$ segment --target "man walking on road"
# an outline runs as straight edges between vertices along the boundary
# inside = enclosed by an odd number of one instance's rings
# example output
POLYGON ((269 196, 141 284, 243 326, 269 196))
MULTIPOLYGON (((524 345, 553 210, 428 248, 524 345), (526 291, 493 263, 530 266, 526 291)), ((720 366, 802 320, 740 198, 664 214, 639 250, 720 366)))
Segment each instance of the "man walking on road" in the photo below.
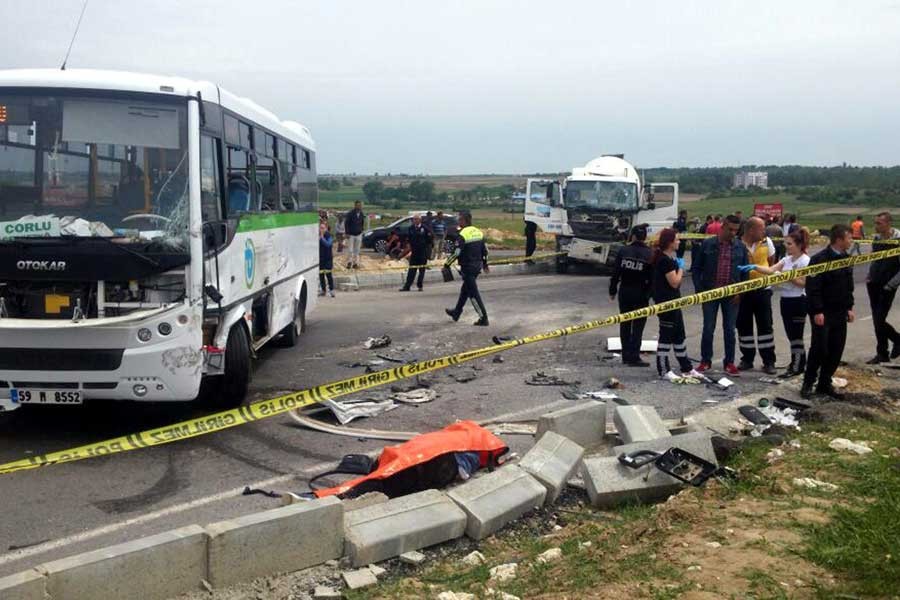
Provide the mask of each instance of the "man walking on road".
MULTIPOLYGON (((766 374, 773 375, 777 374, 772 311, 771 303, 772 291, 769 287, 764 289, 753 290, 745 293, 741 296, 737 319, 737 328, 742 358, 738 367, 740 371, 753 369, 757 348, 763 363, 763 370, 766 374), (754 338, 754 320, 756 327, 756 333, 754 338)), ((773 242, 766 236, 764 220, 754 216, 745 221, 742 240, 749 254, 749 264, 767 268, 774 264, 776 251, 773 242)), ((753 271, 749 273, 750 279, 765 277, 763 273, 753 271)))
POLYGON ((409 265, 405 285, 398 291, 405 292, 410 291, 414 279, 418 271, 417 287, 419 291, 423 291, 423 284, 425 272, 431 245, 432 236, 431 232, 425 225, 420 215, 416 214, 413 218, 408 235, 408 249, 409 265))
MULTIPOLYGON (((614 272, 610 280, 609 294, 612 301, 618 295, 618 303, 620 314, 648 306, 652 281, 653 268, 651 264, 652 252, 646 244, 647 231, 646 227, 636 226, 631 231, 632 243, 620 250, 616 257, 614 272)), ((650 365, 640 358, 640 349, 646 318, 642 318, 620 323, 620 335, 622 347, 622 361, 626 366, 643 367, 650 365)))
MULTIPOLYGON (((844 397, 833 388, 832 377, 840 362, 845 345, 847 332, 847 323, 855 321, 853 292, 854 286, 852 266, 808 277, 806 286, 809 312, 812 322, 811 346, 800 396, 809 399, 814 393, 826 395, 839 400, 844 397)), ((812 257, 809 266, 846 258, 853 243, 849 227, 843 224, 837 224, 830 229, 830 245, 812 257)))
MULTIPOLYGON (((740 219, 733 215, 729 215, 716 236, 703 240, 697 258, 697 262, 691 271, 696 293, 742 281, 745 277, 737 267, 747 263, 748 257, 746 246, 736 237, 740 224, 740 219)), ((735 348, 735 327, 740 297, 734 296, 706 302, 702 305, 703 317, 703 329, 701 345, 701 363, 696 369, 701 372, 711 369, 713 350, 713 340, 718 312, 722 311, 725 355, 723 363, 725 371, 731 375, 738 375, 739 371, 734 364, 735 348)))
POLYGON ((345 228, 348 241, 348 259, 347 268, 359 268, 359 257, 362 241, 362 236, 365 225, 365 217, 362 211, 362 205, 361 201, 356 201, 353 210, 349 211, 345 217, 345 228))
POLYGON ((482 269, 488 273, 488 252, 484 240, 484 233, 473 226, 471 213, 467 211, 461 211, 459 218, 460 229, 457 239, 457 245, 454 252, 445 263, 445 267, 452 265, 458 259, 463 280, 457 304, 454 309, 444 310, 454 321, 458 321, 468 300, 472 298, 479 318, 473 325, 484 326, 489 325, 488 316, 477 286, 476 280, 482 269))
MULTIPOLYGON (((876 355, 866 364, 876 364, 900 357, 900 334, 887 320, 897 289, 900 284, 900 256, 871 262, 866 282, 876 339, 876 355), (888 355, 888 341, 894 345, 888 355)), ((890 213, 882 212, 875 216, 875 233, 872 251, 876 252, 896 248, 897 244, 884 243, 883 240, 900 240, 900 231, 893 227, 890 213)))

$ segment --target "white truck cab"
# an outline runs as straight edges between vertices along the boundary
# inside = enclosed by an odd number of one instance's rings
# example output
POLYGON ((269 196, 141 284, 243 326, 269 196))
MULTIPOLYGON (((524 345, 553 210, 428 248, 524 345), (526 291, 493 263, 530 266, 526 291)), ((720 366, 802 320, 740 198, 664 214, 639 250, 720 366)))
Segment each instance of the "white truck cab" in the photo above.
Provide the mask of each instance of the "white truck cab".
POLYGON ((527 179, 525 221, 534 223, 541 231, 556 234, 557 251, 567 253, 557 258, 557 272, 565 272, 571 262, 578 261, 608 267, 612 265, 619 248, 627 241, 628 233, 634 225, 647 224, 650 235, 675 222, 678 210, 678 183, 654 183, 643 186, 637 169, 625 160, 623 155, 603 155, 589 162, 585 167, 576 167, 562 183, 552 179, 527 179))

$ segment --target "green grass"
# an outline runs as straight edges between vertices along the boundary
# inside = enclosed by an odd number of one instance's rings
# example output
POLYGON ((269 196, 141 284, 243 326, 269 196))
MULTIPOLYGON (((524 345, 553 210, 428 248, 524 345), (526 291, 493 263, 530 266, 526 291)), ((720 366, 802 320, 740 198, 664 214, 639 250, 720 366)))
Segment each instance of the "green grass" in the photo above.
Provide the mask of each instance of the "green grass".
POLYGON ((900 591, 900 459, 887 454, 887 449, 900 447, 900 428, 895 421, 888 423, 881 421, 871 423, 857 422, 830 430, 826 439, 821 439, 808 459, 808 469, 826 465, 831 477, 840 482, 841 494, 850 501, 834 506, 830 511, 830 521, 823 525, 809 525, 804 528, 808 545, 800 552, 809 560, 850 579, 847 592, 878 596, 889 596, 900 591), (839 455, 825 445, 834 436, 877 441, 874 452, 859 459, 839 455))

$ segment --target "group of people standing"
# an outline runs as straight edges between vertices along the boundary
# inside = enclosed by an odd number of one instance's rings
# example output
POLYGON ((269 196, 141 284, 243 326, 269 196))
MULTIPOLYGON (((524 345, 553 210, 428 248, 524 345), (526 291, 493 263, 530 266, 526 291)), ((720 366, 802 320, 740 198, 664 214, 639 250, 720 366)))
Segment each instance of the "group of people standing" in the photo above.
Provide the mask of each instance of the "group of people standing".
MULTIPOLYGON (((851 227, 840 223, 829 230, 829 245, 812 257, 808 256, 809 232, 796 226, 796 217, 788 217, 783 238, 784 254, 780 257, 763 219, 754 216, 743 221, 738 214, 710 221, 705 233, 713 234, 693 246, 691 271, 695 292, 703 292, 746 280, 845 258, 854 243, 851 227)), ((811 277, 798 277, 780 285, 780 310, 785 334, 789 342, 791 358, 783 377, 803 375, 802 395, 823 394, 839 398, 831 379, 843 355, 848 324, 854 320, 853 268, 842 268, 811 277), (804 331, 808 317, 812 328, 810 353, 805 352, 804 331)), ((714 338, 719 312, 721 316, 724 349, 723 370, 731 376, 752 369, 758 353, 764 374, 777 374, 771 286, 704 302, 700 362, 695 369, 687 354, 684 322, 680 310, 660 313, 656 366, 660 377, 671 371, 669 355, 674 352, 681 374, 700 374, 712 368, 714 338), (735 341, 742 352, 739 364, 735 366, 735 341)), ((683 213, 673 227, 661 230, 654 251, 648 246, 646 225, 631 229, 630 243, 619 252, 609 290, 611 298, 618 298, 621 313, 649 306, 651 297, 657 304, 678 298, 685 273, 684 249, 678 235, 687 215, 683 213)), ((876 356, 868 362, 874 364, 900 357, 900 335, 886 320, 900 281, 900 258, 895 257, 870 263, 867 284, 877 342, 876 356)), ((640 357, 640 346, 646 318, 621 323, 622 361, 628 366, 649 366, 640 357)), ((900 231, 891 227, 891 215, 885 211, 876 215, 874 252, 894 246, 883 240, 900 238, 900 231)))

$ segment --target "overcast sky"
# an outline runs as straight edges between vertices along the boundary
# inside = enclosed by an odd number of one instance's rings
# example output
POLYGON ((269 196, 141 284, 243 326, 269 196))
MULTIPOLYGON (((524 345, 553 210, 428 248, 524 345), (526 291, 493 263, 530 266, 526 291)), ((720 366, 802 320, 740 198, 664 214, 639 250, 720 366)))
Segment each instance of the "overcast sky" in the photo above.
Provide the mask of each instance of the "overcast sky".
MULTIPOLYGON (((900 0, 657 1, 467 1, 133 0, 90 0, 68 65, 180 75, 212 80, 240 95, 248 96, 282 117, 309 125, 319 148, 319 172, 512 173, 566 170, 603 153, 623 152, 639 166, 706 166, 752 164, 900 164, 900 0)), ((59 67, 81 7, 81 0, 2 0, 5 36, 0 37, 0 68, 59 67)))

